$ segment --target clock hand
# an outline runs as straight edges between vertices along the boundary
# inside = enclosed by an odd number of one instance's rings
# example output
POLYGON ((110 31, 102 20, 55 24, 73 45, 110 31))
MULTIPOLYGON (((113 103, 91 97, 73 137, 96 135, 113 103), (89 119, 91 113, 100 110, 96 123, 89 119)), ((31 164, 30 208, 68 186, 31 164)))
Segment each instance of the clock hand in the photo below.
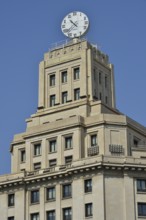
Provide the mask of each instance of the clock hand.
POLYGON ((68 32, 69 32, 76 27, 73 25, 68 29, 67 33, 68 32))
POLYGON ((77 21, 74 23, 71 19, 70 21, 74 26, 79 27, 77 25, 77 21))

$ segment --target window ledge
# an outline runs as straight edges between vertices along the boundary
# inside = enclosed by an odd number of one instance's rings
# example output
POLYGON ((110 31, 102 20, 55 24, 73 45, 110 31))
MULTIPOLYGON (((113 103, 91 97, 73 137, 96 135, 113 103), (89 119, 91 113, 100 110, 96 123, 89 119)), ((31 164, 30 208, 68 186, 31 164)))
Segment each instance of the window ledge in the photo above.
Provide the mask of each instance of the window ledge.
POLYGON ((37 157, 43 156, 40 154, 38 155, 33 155, 34 158, 37 157))
POLYGON ((63 197, 62 200, 71 199, 72 199, 72 196, 67 196, 69 197, 63 197))
POLYGON ((45 201, 47 202, 45 203, 51 202, 55 202, 57 200, 55 199, 50 199, 45 201))
POLYGON ((39 202, 33 202, 35 203, 30 203, 30 205, 39 205, 41 203, 39 202))

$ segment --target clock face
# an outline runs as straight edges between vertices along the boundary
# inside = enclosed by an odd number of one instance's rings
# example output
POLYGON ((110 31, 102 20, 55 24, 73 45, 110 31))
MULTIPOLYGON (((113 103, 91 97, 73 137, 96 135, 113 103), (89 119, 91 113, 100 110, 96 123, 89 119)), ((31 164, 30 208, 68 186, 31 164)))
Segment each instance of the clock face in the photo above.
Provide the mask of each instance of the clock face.
POLYGON ((70 38, 74 38, 79 37, 85 34, 87 31, 89 27, 89 20, 88 18, 84 13, 80 12, 72 12, 68 14, 63 20, 61 24, 61 27, 63 34, 70 38))

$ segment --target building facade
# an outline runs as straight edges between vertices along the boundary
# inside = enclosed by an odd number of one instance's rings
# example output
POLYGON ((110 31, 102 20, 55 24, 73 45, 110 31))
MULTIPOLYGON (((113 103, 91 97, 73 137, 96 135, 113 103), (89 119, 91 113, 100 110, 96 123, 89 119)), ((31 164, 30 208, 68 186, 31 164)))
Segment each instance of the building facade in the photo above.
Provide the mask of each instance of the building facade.
POLYGON ((40 63, 39 70, 39 86, 38 109, 36 113, 26 120, 27 125, 26 132, 15 135, 11 147, 11 174, 0 176, 0 215, 2 220, 83 220, 87 219, 96 220, 135 220, 146 219, 146 128, 123 114, 116 107, 114 77, 114 69, 107 56, 90 43, 83 39, 75 39, 65 44, 53 48, 44 55, 44 60, 40 63))

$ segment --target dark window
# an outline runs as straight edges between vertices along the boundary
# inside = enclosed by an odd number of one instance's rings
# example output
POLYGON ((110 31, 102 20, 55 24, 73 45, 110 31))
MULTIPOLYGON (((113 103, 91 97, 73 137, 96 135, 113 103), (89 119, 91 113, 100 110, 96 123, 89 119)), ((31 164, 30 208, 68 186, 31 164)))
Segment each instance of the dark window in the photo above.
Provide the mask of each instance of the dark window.
POLYGON ((57 151, 57 149, 56 140, 50 140, 49 143, 49 152, 51 152, 52 153, 57 151))
POLYGON ((35 144, 34 145, 34 156, 38 156, 41 155, 41 144, 39 143, 35 144))
POLYGON ((40 202, 39 201, 39 190, 33 190, 35 191, 31 191, 31 204, 36 203, 40 202))
POLYGON ((41 162, 37 162, 39 163, 34 163, 34 170, 40 170, 41 168, 41 162))
POLYGON ((26 158, 26 153, 24 149, 20 151, 21 162, 23 162, 21 163, 25 162, 26 158))
POLYGON ((80 69, 78 68, 74 68, 74 80, 76 80, 80 78, 80 69))
POLYGON ((12 217, 8 217, 8 220, 14 220, 14 216, 10 216, 12 217))
POLYGON ((146 203, 138 203, 138 214, 139 218, 141 216, 146 216, 146 203))
POLYGON ((65 149, 71 149, 72 147, 72 136, 67 136, 69 137, 65 137, 65 149))
POLYGON ((99 72, 99 84, 101 84, 102 83, 101 72, 99 72))
POLYGON ((51 95, 50 98, 50 105, 51 107, 55 105, 56 96, 55 95, 51 95))
POLYGON ((65 72, 62 72, 62 83, 66 83, 67 81, 67 71, 63 71, 65 72))
POLYGON ((107 88, 107 76, 105 76, 105 88, 107 88))
POLYGON ((62 102, 63 104, 67 102, 68 92, 63 92, 62 95, 62 102))
POLYGON ((97 144, 97 135, 91 135, 91 147, 94 146, 98 145, 97 144))
POLYGON ((63 198, 66 198, 71 197, 71 184, 67 184, 62 186, 63 188, 62 187, 63 191, 63 198))
POLYGON ((89 217, 93 216, 92 209, 92 203, 87 203, 89 204, 85 204, 85 217, 89 217))
POLYGON ((53 160, 49 160, 49 167, 55 167, 57 164, 57 160, 55 159, 51 159, 53 160))
POLYGON ((66 157, 65 158, 65 164, 71 164, 72 163, 73 157, 72 156, 68 156, 66 157))
POLYGON ((63 211, 63 220, 72 220, 72 212, 71 208, 64 208, 63 211))
POLYGON ((108 97, 106 95, 105 99, 105 103, 108 104, 108 97))
POLYGON ((51 75, 50 76, 50 86, 55 86, 55 74, 51 75))
POLYGON ((10 207, 15 205, 15 194, 8 194, 8 206, 10 207))
POLYGON ((39 213, 34 213, 32 214, 31 215, 31 220, 39 220, 39 213))
POLYGON ((92 192, 92 179, 88 179, 84 181, 84 185, 85 193, 90 192, 92 192))
POLYGON ((56 219, 55 216, 55 210, 50 210, 52 211, 47 211, 47 220, 55 220, 56 219))
POLYGON ((102 93, 100 91, 99 98, 101 101, 102 99, 102 93))
POLYGON ((137 182, 137 191, 142 192, 146 192, 146 180, 140 179, 138 179, 137 182))
POLYGON ((47 201, 52 200, 54 200, 56 196, 55 187, 50 187, 52 188, 47 188, 46 191, 46 197, 47 201))
POLYGON ((140 139, 139 139, 136 137, 134 137, 133 141, 134 147, 138 147, 139 143, 140 143, 140 139))
POLYGON ((74 100, 79 100, 80 98, 80 89, 78 88, 74 90, 74 100))

